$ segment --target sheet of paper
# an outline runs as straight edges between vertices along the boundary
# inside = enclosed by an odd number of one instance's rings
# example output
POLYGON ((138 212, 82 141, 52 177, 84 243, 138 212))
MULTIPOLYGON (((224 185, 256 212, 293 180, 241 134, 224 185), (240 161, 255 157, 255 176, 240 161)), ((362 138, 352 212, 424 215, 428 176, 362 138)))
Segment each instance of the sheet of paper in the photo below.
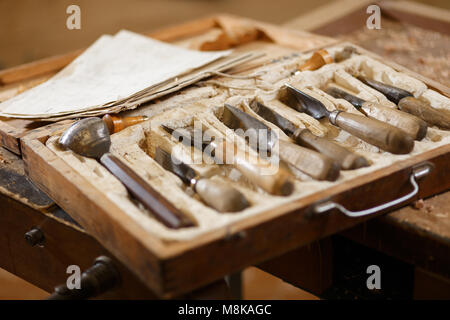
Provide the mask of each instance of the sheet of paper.
POLYGON ((184 49, 149 38, 126 30, 122 30, 114 36, 103 36, 99 39, 79 57, 48 81, 0 104, 0 115, 11 116, 47 117, 86 111, 124 99, 144 89, 195 69, 228 55, 232 51, 204 52, 184 49))

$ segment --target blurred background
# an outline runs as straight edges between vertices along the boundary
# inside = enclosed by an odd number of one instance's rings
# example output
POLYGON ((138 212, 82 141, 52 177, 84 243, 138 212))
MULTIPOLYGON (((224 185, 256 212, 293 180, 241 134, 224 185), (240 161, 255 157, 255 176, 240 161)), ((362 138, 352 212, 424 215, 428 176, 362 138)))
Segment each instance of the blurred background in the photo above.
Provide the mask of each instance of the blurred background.
MULTIPOLYGON (((249 0, 79 0, 0 0, 0 70, 43 58, 65 53, 88 46, 102 34, 113 34, 122 28, 137 32, 148 32, 179 23, 217 13, 229 13, 281 25, 295 26, 297 18, 331 2, 327 0, 304 1, 300 0, 281 0, 271 1, 249 0), (72 4, 77 4, 81 9, 81 30, 67 30, 66 25, 67 14, 65 9, 72 4)), ((312 295, 290 285, 255 268, 247 268, 243 274, 244 298, 251 299, 318 299, 312 295)), ((0 268, 0 299, 41 299, 47 297, 47 293, 5 271, 0 268)), ((416 0, 428 5, 449 10, 450 0, 416 0)), ((435 79, 445 84, 444 76, 435 79)), ((436 70, 430 70, 430 75, 436 74, 436 70)), ((391 53, 393 48, 384 48, 391 53)), ((345 0, 347 4, 352 0, 345 0)), ((447 51, 448 45, 443 50, 447 51)))
MULTIPOLYGON (((229 13, 277 24, 283 24, 332 1, 326 0, 307 1, 303 0, 278 0, 274 1, 248 0, 57 0, 0 0, 0 69, 6 68, 54 55, 66 53, 72 50, 86 47, 102 34, 113 34, 119 30, 125 28, 137 32, 145 32, 216 13, 229 13), (66 9, 70 4, 75 4, 81 7, 81 30, 67 30, 66 25, 67 16, 66 9)), ((434 6, 450 9, 450 0, 420 0, 419 2, 434 6)))

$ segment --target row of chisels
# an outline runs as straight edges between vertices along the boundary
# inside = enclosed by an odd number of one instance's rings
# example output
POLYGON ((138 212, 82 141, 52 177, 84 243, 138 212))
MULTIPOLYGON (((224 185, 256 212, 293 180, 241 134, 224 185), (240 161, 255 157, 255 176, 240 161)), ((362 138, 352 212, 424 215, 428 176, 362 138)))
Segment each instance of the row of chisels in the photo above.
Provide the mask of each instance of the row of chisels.
MULTIPOLYGON (((352 170, 369 166, 368 159, 328 138, 315 135, 307 128, 298 126, 257 97, 244 106, 225 104, 221 113, 215 115, 225 126, 244 139, 254 152, 250 153, 228 140, 209 137, 207 131, 192 126, 176 128, 166 125, 160 126, 178 142, 208 153, 216 165, 231 164, 251 183, 270 194, 282 196, 290 195, 294 189, 292 167, 313 179, 335 181, 339 176, 341 170, 352 170), (261 154, 279 157, 282 163, 273 174, 261 174, 274 165, 261 154), (267 123, 280 129, 288 138, 279 137, 267 123)), ((421 140, 426 136, 428 126, 436 126, 441 129, 450 129, 450 119, 448 115, 437 110, 416 98, 410 92, 358 75, 354 75, 364 84, 380 92, 399 107, 395 108, 364 100, 336 85, 329 85, 322 90, 332 97, 346 100, 354 106, 359 113, 327 109, 323 103, 301 89, 287 83, 278 90, 277 100, 295 111, 304 113, 318 120, 322 119, 360 139, 385 151, 395 154, 406 154, 413 151, 415 140, 421 140)), ((167 227, 176 229, 195 226, 195 222, 176 207, 122 161, 108 152, 111 144, 110 135, 149 119, 144 116, 123 118, 117 115, 107 115, 102 118, 86 118, 75 123, 60 137, 59 144, 80 155, 96 159, 114 175, 126 188, 131 196, 145 207, 153 216, 167 227)), ((192 189, 203 203, 219 212, 239 212, 252 205, 242 192, 226 182, 201 176, 193 167, 177 158, 162 146, 157 146, 153 158, 164 169, 176 175, 188 187, 192 189)), ((347 59, 356 51, 346 48, 333 57, 325 50, 318 50, 298 71, 315 70, 324 65, 347 59)))

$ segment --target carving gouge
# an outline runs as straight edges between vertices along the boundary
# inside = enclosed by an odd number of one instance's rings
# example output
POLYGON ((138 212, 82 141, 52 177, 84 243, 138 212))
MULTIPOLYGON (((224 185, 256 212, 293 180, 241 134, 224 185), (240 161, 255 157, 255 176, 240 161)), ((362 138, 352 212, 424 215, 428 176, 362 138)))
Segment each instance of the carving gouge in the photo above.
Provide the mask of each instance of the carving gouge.
POLYGON ((301 128, 263 104, 255 100, 253 100, 249 106, 259 115, 266 120, 276 125, 299 145, 313 149, 333 159, 339 163, 342 169, 346 170, 351 169, 356 169, 362 167, 368 166, 367 160, 362 156, 358 155, 330 140, 315 135, 309 130, 305 128, 301 128))
POLYGON ((188 127, 177 129, 173 129, 166 126, 162 125, 163 128, 184 144, 188 146, 193 146, 198 148, 202 151, 211 151, 211 156, 217 160, 232 164, 235 167, 250 181, 264 190, 269 193, 279 195, 288 195, 292 193, 294 185, 293 185, 290 174, 280 166, 274 174, 260 174, 273 165, 267 161, 262 161, 261 159, 253 157, 244 151, 237 148, 234 144, 223 141, 215 140, 200 129, 196 129, 192 127, 188 127), (232 159, 227 158, 230 155, 232 159))
POLYGON ((427 123, 421 119, 415 116, 405 112, 373 102, 365 101, 347 92, 336 87, 331 86, 326 89, 327 93, 336 98, 341 98, 346 100, 352 104, 356 109, 369 116, 401 129, 417 140, 421 140, 425 137, 427 130, 427 123))
POLYGON ((234 188, 224 183, 201 177, 188 165, 184 163, 159 147, 157 147, 155 153, 155 159, 162 167, 178 176, 186 185, 191 186, 194 190, 206 204, 220 212, 234 212, 241 211, 250 205, 244 195, 234 188))
POLYGON ((320 101, 301 91, 288 84, 279 91, 279 100, 296 110, 307 114, 316 119, 321 119, 325 117, 334 125, 352 134, 361 139, 386 151, 396 154, 406 154, 412 151, 414 147, 414 139, 403 131, 395 127, 381 121, 364 116, 337 110, 330 112, 326 108, 320 101))
POLYGON ((246 134, 250 141, 258 141, 258 145, 254 146, 250 143, 251 147, 254 147, 256 150, 265 149, 273 153, 273 148, 278 140, 279 146, 278 155, 284 161, 292 165, 303 172, 318 180, 328 180, 333 181, 338 178, 340 168, 339 164, 330 158, 313 150, 308 149, 289 142, 278 139, 274 132, 262 122, 243 111, 230 105, 225 105, 222 120, 225 125, 232 129, 236 130, 236 133, 246 134), (270 137, 265 145, 260 145, 265 137, 270 137), (254 135, 253 140, 251 135, 254 135))
POLYGON ((361 76, 356 77, 365 84, 381 92, 391 101, 398 105, 400 110, 416 116, 426 121, 430 125, 434 125, 439 128, 449 130, 450 128, 450 114, 438 110, 430 106, 429 104, 414 97, 413 94, 405 90, 374 80, 361 76))
POLYGON ((117 115, 107 114, 105 115, 104 115, 102 119, 106 124, 108 128, 110 134, 116 133, 128 127, 142 122, 148 120, 147 116, 125 117, 124 117, 117 115))

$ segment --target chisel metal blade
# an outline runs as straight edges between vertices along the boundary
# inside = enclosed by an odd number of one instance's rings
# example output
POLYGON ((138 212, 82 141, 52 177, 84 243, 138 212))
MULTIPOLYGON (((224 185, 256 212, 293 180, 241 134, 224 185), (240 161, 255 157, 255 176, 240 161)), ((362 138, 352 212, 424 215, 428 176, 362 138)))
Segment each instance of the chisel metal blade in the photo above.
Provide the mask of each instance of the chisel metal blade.
POLYGON ((364 77, 360 74, 357 78, 362 82, 367 85, 384 94, 388 99, 396 104, 398 104, 403 98, 408 97, 413 97, 413 94, 403 89, 383 83, 375 80, 364 77))
POLYGON ((196 177, 196 173, 191 167, 159 147, 157 147, 155 153, 154 159, 165 169, 173 173, 179 177, 186 185, 190 185, 195 177, 196 177))
POLYGON ((249 104, 253 111, 266 120, 276 125, 281 129, 289 136, 293 135, 298 128, 297 126, 290 121, 279 114, 258 101, 254 100, 249 104))
POLYGON ((201 129, 197 129, 192 127, 186 127, 174 129, 165 125, 161 125, 162 128, 169 133, 176 139, 183 144, 189 147, 194 146, 202 151, 212 142, 211 138, 205 137, 206 133, 204 133, 201 129))
POLYGON ((225 104, 224 111, 221 121, 228 127, 235 130, 237 134, 244 135, 248 140, 257 144, 255 147, 252 142, 250 146, 260 151, 268 150, 267 151, 272 150, 277 140, 277 136, 269 127, 259 120, 244 112, 237 108, 227 104, 225 104))

